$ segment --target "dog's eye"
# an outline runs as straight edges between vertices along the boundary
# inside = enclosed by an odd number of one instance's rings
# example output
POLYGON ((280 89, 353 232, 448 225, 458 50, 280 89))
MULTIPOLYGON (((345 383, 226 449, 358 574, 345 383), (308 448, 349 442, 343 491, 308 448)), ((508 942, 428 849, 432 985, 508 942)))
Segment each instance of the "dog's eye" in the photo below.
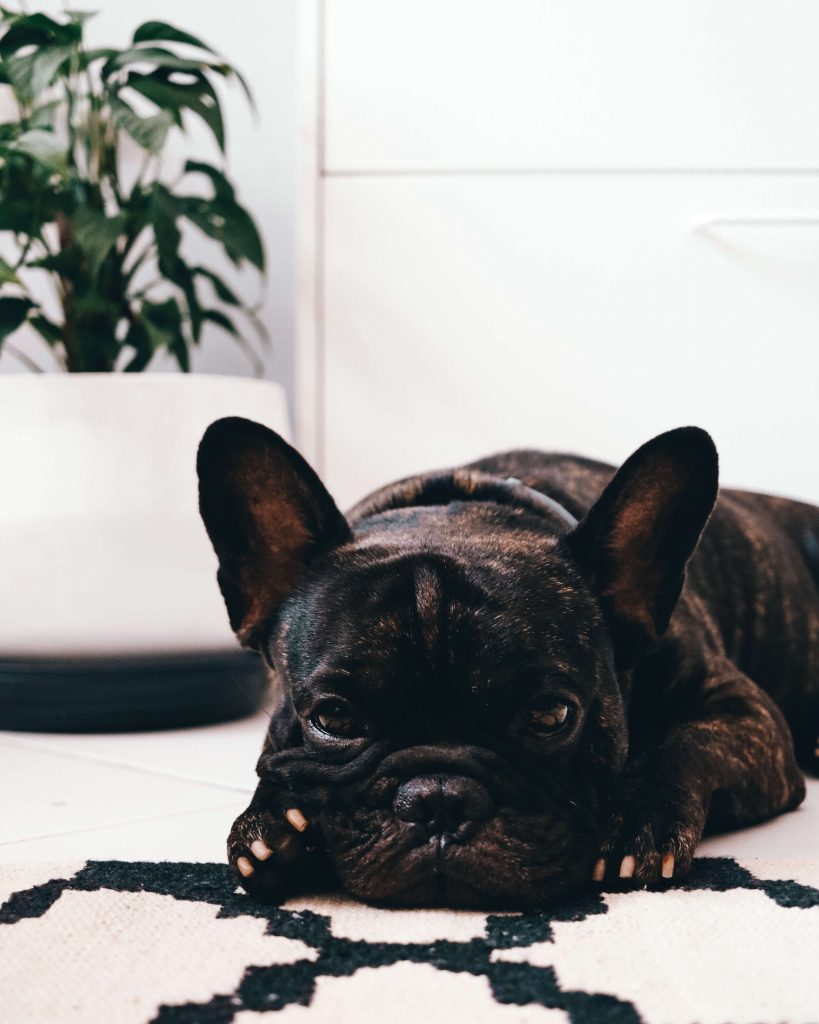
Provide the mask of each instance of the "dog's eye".
POLYGON ((526 718, 527 724, 530 730, 540 735, 547 735, 552 734, 562 729, 570 719, 572 709, 570 705, 559 699, 550 699, 529 708, 526 718))
POLYGON ((363 735, 363 731, 360 721, 350 707, 345 703, 341 701, 328 700, 323 702, 314 710, 310 720, 314 727, 319 731, 329 736, 341 738, 354 738, 363 735))

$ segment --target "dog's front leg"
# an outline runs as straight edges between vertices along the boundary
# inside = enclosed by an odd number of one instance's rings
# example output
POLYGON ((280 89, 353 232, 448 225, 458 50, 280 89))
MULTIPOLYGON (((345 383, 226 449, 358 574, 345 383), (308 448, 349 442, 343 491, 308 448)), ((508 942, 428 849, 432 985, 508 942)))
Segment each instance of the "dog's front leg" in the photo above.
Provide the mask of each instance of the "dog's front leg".
POLYGON ((318 831, 314 823, 309 821, 298 807, 286 805, 268 783, 261 781, 249 806, 234 822, 227 840, 228 861, 236 872, 238 881, 254 897, 267 901, 280 901, 304 891, 314 891, 327 885, 330 873, 318 831))
POLYGON ((804 780, 795 760, 792 738, 782 714, 766 694, 729 661, 710 666, 693 700, 687 697, 683 715, 638 739, 611 806, 593 876, 598 883, 621 879, 642 885, 663 884, 686 875, 706 824, 718 828, 732 828, 756 823, 798 806, 805 794, 804 780))

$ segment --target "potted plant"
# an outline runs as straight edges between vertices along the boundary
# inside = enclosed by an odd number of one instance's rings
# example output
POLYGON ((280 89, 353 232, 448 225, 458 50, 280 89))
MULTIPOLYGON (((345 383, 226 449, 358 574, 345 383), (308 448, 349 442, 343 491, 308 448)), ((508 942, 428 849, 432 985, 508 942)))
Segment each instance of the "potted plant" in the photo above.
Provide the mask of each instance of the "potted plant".
POLYGON ((64 369, 73 372, 139 371, 147 368, 156 354, 167 350, 185 372, 190 369, 190 353, 208 320, 228 332, 238 344, 247 345, 234 314, 263 334, 254 310, 212 268, 187 261, 180 252, 181 224, 193 225, 217 242, 230 262, 264 269, 264 252, 257 228, 220 166, 200 160, 188 160, 174 182, 163 181, 162 155, 174 133, 181 131, 187 118, 198 118, 207 126, 220 153, 225 153, 225 127, 215 80, 235 78, 251 98, 240 74, 196 37, 157 20, 140 24, 126 48, 86 49, 82 38, 88 14, 68 13, 60 20, 41 14, 14 14, 4 10, 0 16, 0 79, 16 100, 18 116, 0 126, 0 229, 16 250, 14 258, 0 261, 0 347, 26 324, 36 331, 64 369), (48 277, 59 299, 59 321, 48 315, 37 278, 48 277), (208 179, 210 196, 190 189, 193 177, 208 179), (134 167, 133 150, 142 157, 134 167))
POLYGON ((241 74, 198 37, 161 21, 140 24, 125 48, 88 48, 83 40, 88 13, 15 13, 0 7, 0 89, 13 99, 16 115, 0 125, 0 349, 35 372, 49 365, 69 372, 0 376, 0 473, 6 497, 0 504, 0 552, 5 574, 0 587, 0 727, 101 727, 204 720, 250 709, 262 688, 245 680, 242 700, 224 700, 221 669, 214 670, 212 691, 199 691, 199 709, 190 706, 193 685, 224 657, 233 679, 239 671, 212 575, 214 566, 196 511, 194 461, 196 440, 210 420, 229 413, 252 415, 287 433, 282 389, 270 382, 185 376, 206 324, 214 325, 247 353, 250 367, 259 374, 258 344, 266 337, 255 308, 224 276, 222 267, 250 267, 264 274, 264 252, 258 229, 224 170, 225 126, 217 83, 233 79, 253 103, 241 74), (217 160, 190 158, 174 167, 169 146, 193 118, 206 125, 217 160), (82 706, 101 699, 128 672, 134 700, 123 699, 117 715, 107 704, 99 721, 85 718, 82 706), (153 692, 185 678, 170 719, 153 692), (184 374, 138 374, 168 355, 184 374), (211 260, 198 258, 197 232, 207 236, 211 260), (76 687, 98 673, 95 693, 76 687))

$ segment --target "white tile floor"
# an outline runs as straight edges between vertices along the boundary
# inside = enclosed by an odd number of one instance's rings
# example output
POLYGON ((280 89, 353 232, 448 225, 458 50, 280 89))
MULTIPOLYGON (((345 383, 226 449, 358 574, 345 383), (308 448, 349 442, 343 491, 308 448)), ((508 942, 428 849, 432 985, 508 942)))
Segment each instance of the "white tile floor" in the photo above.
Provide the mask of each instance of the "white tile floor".
MULTIPOLYGON (((254 769, 268 718, 262 713, 245 721, 195 729, 112 735, 67 735, 0 732, 0 863, 11 863, 94 859, 222 861, 229 824, 247 804, 255 783, 254 769)), ((752 829, 707 840, 700 849, 702 854, 793 859, 819 856, 819 780, 810 780, 807 801, 798 811, 752 829)))
POLYGON ((247 805, 255 785, 255 766, 267 724, 266 713, 242 721, 201 728, 142 733, 77 735, 0 732, 0 863, 86 859, 120 859, 222 861, 226 835, 233 818, 247 805))

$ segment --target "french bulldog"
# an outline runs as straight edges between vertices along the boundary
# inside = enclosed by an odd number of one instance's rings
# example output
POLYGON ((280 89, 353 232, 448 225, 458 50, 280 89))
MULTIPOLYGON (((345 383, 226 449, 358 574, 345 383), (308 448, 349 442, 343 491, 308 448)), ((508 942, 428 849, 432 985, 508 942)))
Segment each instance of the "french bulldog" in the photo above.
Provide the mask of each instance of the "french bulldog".
POLYGON ((718 456, 709 434, 692 426, 669 431, 641 446, 620 469, 573 455, 515 451, 388 485, 343 515, 309 464, 276 433, 249 421, 231 417, 210 425, 198 451, 201 514, 218 559, 218 581, 236 637, 263 657, 275 677, 277 700, 258 766, 259 788, 230 831, 227 855, 246 891, 266 901, 336 884, 363 900, 385 905, 508 908, 538 907, 592 885, 664 886, 685 877, 704 830, 742 827, 796 808, 806 795, 801 768, 819 766, 819 509, 786 499, 718 488, 718 456))

